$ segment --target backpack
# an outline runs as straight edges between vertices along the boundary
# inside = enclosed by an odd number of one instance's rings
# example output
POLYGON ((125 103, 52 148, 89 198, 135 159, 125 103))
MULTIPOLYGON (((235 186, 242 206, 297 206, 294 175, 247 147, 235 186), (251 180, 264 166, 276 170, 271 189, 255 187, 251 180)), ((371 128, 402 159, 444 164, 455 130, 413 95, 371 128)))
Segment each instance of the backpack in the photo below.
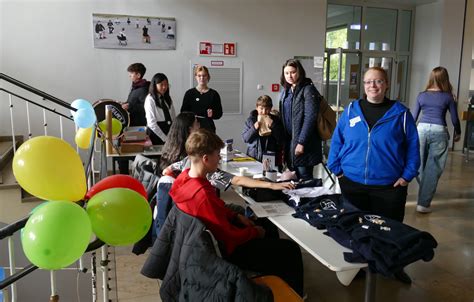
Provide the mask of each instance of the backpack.
POLYGON ((320 96, 320 106, 317 117, 317 127, 320 138, 324 141, 329 140, 332 136, 333 133, 336 126, 336 114, 334 110, 329 105, 323 96, 320 96))

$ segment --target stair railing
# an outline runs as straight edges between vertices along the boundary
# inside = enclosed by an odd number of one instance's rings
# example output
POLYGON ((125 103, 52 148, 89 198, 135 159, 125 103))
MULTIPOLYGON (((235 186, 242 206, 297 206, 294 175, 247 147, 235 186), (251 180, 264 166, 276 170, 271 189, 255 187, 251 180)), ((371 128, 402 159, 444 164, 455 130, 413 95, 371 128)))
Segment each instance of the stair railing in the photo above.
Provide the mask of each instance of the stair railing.
MULTIPOLYGON (((29 217, 27 216, 0 229, 0 240, 7 238, 8 240, 9 257, 10 275, 0 282, 0 291, 9 286, 11 289, 11 302, 17 302, 16 284, 15 283, 37 269, 38 267, 32 264, 28 265, 16 273, 16 266, 14 254, 13 235, 24 227, 29 217)), ((48 135, 48 124, 46 112, 52 113, 59 117, 60 138, 64 138, 63 120, 73 121, 72 117, 60 112, 55 108, 51 108, 4 88, 0 87, 0 92, 4 92, 8 95, 10 111, 11 129, 12 135, 13 151, 16 152, 16 142, 14 118, 14 108, 13 97, 25 102, 26 106, 27 123, 28 139, 32 138, 30 108, 30 104, 42 109, 44 135, 48 135)), ((32 93, 37 96, 41 97, 43 101, 49 101, 57 105, 64 110, 77 111, 70 104, 60 99, 2 73, 0 73, 0 79, 10 83, 17 87, 32 93)), ((94 183, 93 160, 95 136, 92 136, 87 159, 85 166, 87 184, 90 186, 94 183)), ((101 240, 97 239, 90 243, 85 253, 93 251, 105 245, 101 240)), ((102 253, 106 253, 102 256, 101 266, 107 271, 108 255, 107 250, 102 247, 102 253), (102 262, 106 262, 105 267, 102 262)), ((108 280, 104 280, 104 301, 109 301, 108 296, 108 280)), ((55 279, 54 274, 51 274, 51 281, 52 295, 55 295, 55 279)), ((101 178, 105 177, 106 169, 101 169, 101 178)), ((83 267, 82 260, 80 260, 80 271, 86 272, 83 267)), ((103 156, 101 158, 101 166, 107 164, 102 161, 107 160, 103 156)), ((92 275, 93 282, 95 285, 95 276, 92 275)), ((93 288, 93 294, 96 293, 96 288, 93 288)), ((93 133, 95 131, 97 124, 95 124, 93 133)), ((95 262, 91 266, 95 269, 95 262)), ((95 259, 95 251, 94 254, 93 259, 95 259)), ((94 302, 96 297, 94 296, 94 302)))

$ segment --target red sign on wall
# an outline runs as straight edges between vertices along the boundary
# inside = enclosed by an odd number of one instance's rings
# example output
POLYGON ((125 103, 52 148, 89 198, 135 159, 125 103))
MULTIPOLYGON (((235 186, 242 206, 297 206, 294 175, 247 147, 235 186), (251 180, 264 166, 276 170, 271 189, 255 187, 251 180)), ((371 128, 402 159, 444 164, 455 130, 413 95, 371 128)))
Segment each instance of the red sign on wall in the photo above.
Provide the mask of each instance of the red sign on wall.
POLYGON ((225 57, 230 56, 236 56, 236 44, 235 42, 229 43, 216 43, 204 41, 200 42, 199 43, 199 54, 202 56, 221 56, 225 57))
POLYGON ((212 46, 210 42, 200 42, 199 49, 201 55, 211 55, 212 53, 212 46))
POLYGON ((235 43, 224 43, 224 55, 235 56, 235 43))
POLYGON ((276 84, 272 84, 272 92, 279 92, 280 90, 280 85, 275 83, 276 84))

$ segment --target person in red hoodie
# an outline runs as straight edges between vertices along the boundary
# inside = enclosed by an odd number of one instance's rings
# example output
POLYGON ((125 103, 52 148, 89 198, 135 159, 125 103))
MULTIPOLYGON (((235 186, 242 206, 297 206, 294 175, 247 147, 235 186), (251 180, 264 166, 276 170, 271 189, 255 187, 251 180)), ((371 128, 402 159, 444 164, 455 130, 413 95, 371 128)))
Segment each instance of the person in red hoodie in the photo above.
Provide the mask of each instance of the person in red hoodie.
POLYGON ((292 241, 284 239, 265 237, 265 229, 258 225, 252 220, 227 208, 224 201, 217 196, 215 189, 206 178, 207 174, 217 170, 220 158, 220 149, 225 146, 222 140, 215 134, 203 128, 189 135, 186 144, 186 151, 191 160, 191 168, 183 171, 174 182, 169 194, 178 208, 184 212, 201 220, 223 246, 223 255, 225 259, 243 269, 269 275, 277 275, 287 282, 299 295, 303 296, 303 269, 301 252, 298 245, 292 241))

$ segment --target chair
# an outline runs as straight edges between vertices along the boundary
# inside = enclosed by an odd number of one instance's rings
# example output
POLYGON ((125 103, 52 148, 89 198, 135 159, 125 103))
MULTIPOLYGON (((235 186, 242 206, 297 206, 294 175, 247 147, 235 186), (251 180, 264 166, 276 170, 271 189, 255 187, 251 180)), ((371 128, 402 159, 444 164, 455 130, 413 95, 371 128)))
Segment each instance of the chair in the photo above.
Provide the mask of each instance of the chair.
MULTIPOLYGON (((145 188, 147 193, 149 203, 152 210, 155 206, 156 202, 156 198, 157 186, 159 179, 158 175, 155 174, 157 165, 156 161, 139 154, 136 157, 132 165, 132 176, 141 182, 145 188)), ((154 228, 152 223, 152 225, 147 233, 141 240, 134 244, 132 252, 138 255, 145 253, 148 247, 152 246, 154 239, 154 228)))
MULTIPOLYGON (((302 302, 303 300, 284 280, 277 276, 271 275, 266 275, 264 276, 254 277, 250 279, 260 285, 264 285, 271 289, 273 296, 275 302, 302 302)), ((222 259, 222 256, 217 241, 209 229, 206 229, 205 232, 207 232, 211 240, 216 252, 216 255, 222 259)), ((246 272, 247 277, 248 276, 256 273, 252 272, 246 272)))
POLYGON ((278 277, 271 275, 266 276, 262 276, 251 279, 258 284, 267 286, 271 289, 274 298, 274 302, 302 302, 303 300, 285 281, 278 277))
POLYGON ((126 36, 120 35, 118 35, 117 38, 119 42, 119 46, 120 45, 126 46, 127 44, 127 40, 126 36))
POLYGON ((145 277, 161 280, 160 295, 162 301, 213 301, 217 300, 228 301, 272 301, 272 295, 269 288, 261 286, 246 277, 243 271, 239 268, 216 255, 216 247, 212 241, 210 233, 205 231, 206 227, 200 220, 181 211, 177 207, 173 206, 145 262, 141 272, 145 277))

